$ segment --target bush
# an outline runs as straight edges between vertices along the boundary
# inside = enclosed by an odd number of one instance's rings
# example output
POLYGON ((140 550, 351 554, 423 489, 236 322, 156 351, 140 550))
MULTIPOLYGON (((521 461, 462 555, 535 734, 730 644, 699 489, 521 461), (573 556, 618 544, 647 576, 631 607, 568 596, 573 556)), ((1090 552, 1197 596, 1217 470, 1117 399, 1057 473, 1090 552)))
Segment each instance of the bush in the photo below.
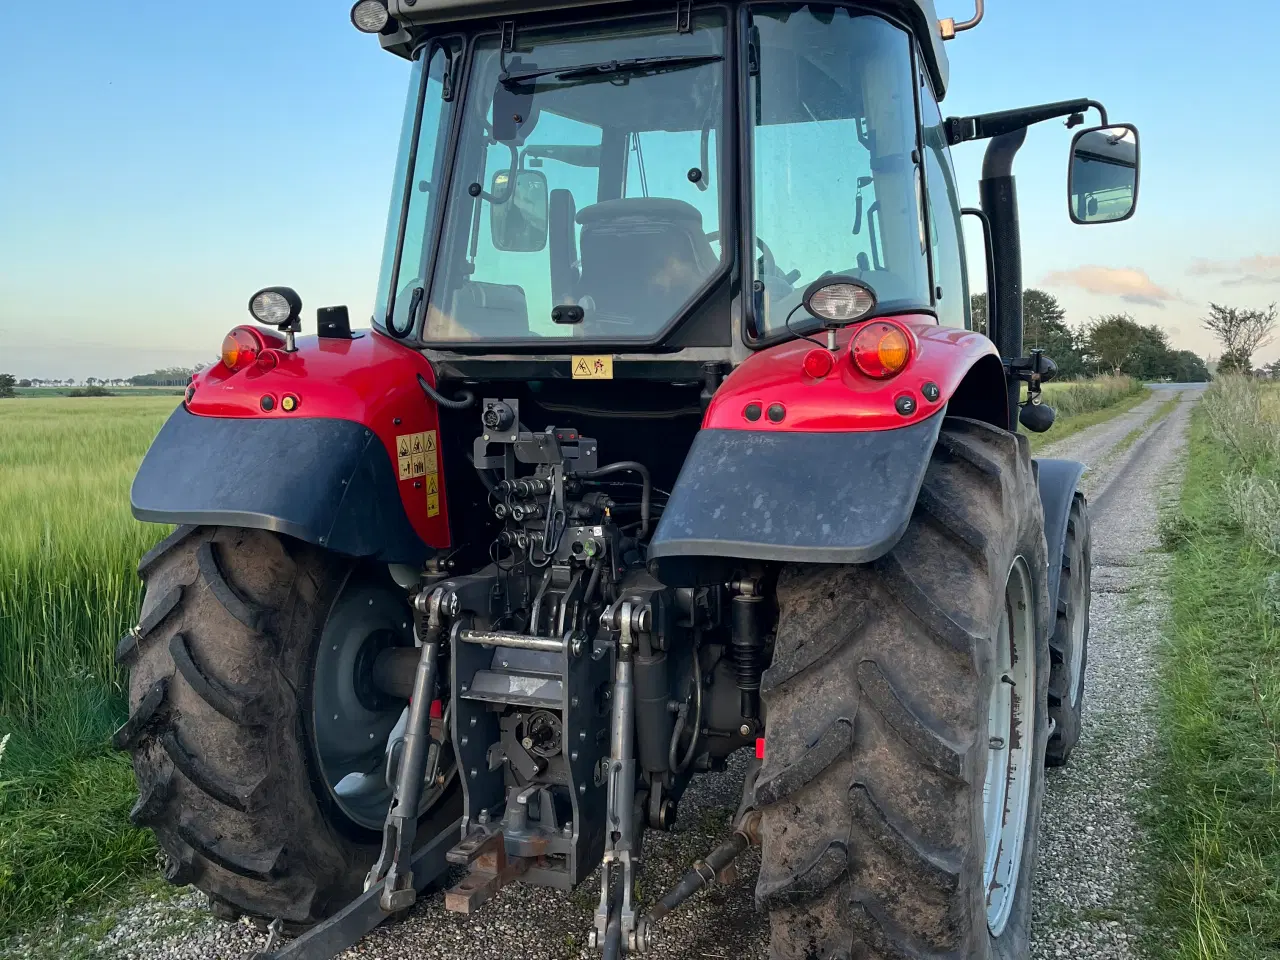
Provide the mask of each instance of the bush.
POLYGON ((89 386, 87 387, 74 389, 68 392, 66 396, 75 398, 96 397, 111 397, 116 395, 100 386, 89 386))

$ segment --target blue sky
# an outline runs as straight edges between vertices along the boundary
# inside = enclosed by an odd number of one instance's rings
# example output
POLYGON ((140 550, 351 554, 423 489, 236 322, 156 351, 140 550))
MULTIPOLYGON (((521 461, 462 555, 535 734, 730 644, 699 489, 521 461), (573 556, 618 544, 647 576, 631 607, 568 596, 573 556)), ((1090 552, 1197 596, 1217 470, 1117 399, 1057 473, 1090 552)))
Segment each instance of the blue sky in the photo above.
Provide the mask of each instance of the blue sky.
MULTIPOLYGON (((346 4, 280 0, 274 3, 162 4, 153 0, 113 0, 50 14, 45 4, 0 4, 0 357, 0 369, 24 376, 126 376, 165 364, 209 361, 228 328, 247 319, 245 302, 262 285, 287 282, 302 293, 308 329, 318 306, 347 302, 355 318, 366 318, 373 298, 408 67, 349 26, 346 4)), ((1070 134, 1057 122, 1034 128, 1018 161, 1026 282, 1058 294, 1073 322, 1120 309, 1168 329, 1175 344, 1209 354, 1215 346, 1197 324, 1209 301, 1261 307, 1280 297, 1280 195, 1266 174, 1280 154, 1280 129, 1260 108, 1266 66, 1274 59, 1268 4, 1254 0, 1216 6, 1207 26, 1201 4, 1139 0, 991 0, 984 24, 951 42, 952 88, 943 110, 953 115, 1086 95, 1105 101, 1113 119, 1137 122, 1142 134, 1143 178, 1140 210, 1132 222, 1106 227, 1076 227, 1067 220, 1064 183, 1070 134)), ((983 145, 958 147, 955 160, 966 201, 975 205, 983 145)), ((969 0, 939 0, 939 14, 967 17, 969 0)), ((1265 362, 1280 356, 1275 344, 1255 358, 1265 362)))

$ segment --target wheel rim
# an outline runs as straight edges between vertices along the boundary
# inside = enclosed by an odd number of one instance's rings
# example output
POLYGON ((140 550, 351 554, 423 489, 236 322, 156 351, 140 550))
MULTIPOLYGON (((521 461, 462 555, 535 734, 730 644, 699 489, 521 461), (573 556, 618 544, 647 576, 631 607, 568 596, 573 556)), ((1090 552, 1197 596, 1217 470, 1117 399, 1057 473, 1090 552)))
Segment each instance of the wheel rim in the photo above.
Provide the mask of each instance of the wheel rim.
POLYGON ((1082 687, 1085 638, 1087 619, 1088 587, 1086 577, 1083 546, 1078 538, 1073 542, 1070 556, 1071 572, 1068 614, 1070 620, 1071 650, 1070 654, 1069 699, 1073 707, 1078 701, 1082 687))
MULTIPOLYGON (((314 660, 311 687, 311 745, 329 796, 345 816, 358 825, 371 830, 382 830, 393 792, 388 782, 388 755, 403 735, 408 703, 379 692, 372 684, 372 664, 381 650, 394 646, 413 646, 412 623, 403 594, 382 585, 353 584, 344 589, 326 621, 314 660)), ((445 787, 436 785, 424 790, 421 812, 438 801, 445 787)))
POLYGON ((989 753, 984 791, 984 820, 986 845, 984 867, 988 926, 993 936, 999 936, 1007 925, 1015 895, 1024 846, 1029 806, 1035 736, 1035 695, 1036 685, 1034 609, 1030 578, 1026 564, 1020 557, 1013 565, 1006 584, 1003 609, 996 642, 993 689, 990 698, 988 724, 989 753))

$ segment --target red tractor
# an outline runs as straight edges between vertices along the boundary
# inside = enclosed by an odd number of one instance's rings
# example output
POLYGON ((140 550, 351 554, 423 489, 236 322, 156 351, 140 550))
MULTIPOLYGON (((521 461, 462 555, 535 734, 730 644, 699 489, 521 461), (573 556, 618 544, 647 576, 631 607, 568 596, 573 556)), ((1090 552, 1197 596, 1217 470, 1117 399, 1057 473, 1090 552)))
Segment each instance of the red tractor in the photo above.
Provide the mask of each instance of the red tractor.
POLYGON ((931 0, 867 0, 861 3, 359 0, 351 20, 409 66, 411 77, 372 329, 352 331, 345 307, 320 309, 316 337, 300 337, 300 297, 285 286, 257 292, 217 363, 197 375, 145 458, 131 492, 136 517, 179 527, 139 564, 146 600, 118 655, 131 671, 131 715, 116 740, 132 754, 141 793, 132 818, 156 832, 171 881, 199 886, 222 917, 250 916, 300 935, 271 957, 331 957, 458 866, 444 906, 469 912, 509 881, 569 889, 603 866, 591 941, 608 958, 646 951, 662 918, 750 844, 761 847, 757 892, 778 958, 1025 957, 1045 763, 1064 763, 1079 733, 1089 608, 1089 528, 1078 463, 1033 459, 1019 425, 1045 431, 1054 417, 1039 395, 1053 362, 1022 347, 1020 251, 1012 162, 1030 124, 1097 111, 1103 125, 1074 135, 1068 212, 1077 223, 1122 221, 1133 213, 1138 181, 1137 132, 1088 99, 944 120, 945 40, 977 22, 938 21, 931 0), (742 751, 752 755, 730 837, 656 905, 636 899, 643 830, 670 828, 691 778, 742 751), (960 217, 969 213, 986 228, 990 329, 974 331, 960 217), (949 147, 987 138, 981 210, 961 210, 949 147))

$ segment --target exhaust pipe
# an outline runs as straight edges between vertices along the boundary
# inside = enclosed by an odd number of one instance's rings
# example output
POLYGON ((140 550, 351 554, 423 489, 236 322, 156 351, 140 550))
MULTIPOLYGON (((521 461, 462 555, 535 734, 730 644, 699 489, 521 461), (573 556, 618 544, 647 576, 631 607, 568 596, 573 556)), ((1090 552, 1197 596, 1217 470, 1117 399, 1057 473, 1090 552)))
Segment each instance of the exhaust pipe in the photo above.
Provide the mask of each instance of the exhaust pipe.
POLYGON ((984 0, 975 0, 975 14, 972 19, 959 23, 951 18, 944 19, 939 22, 941 36, 944 41, 953 39, 959 33, 976 27, 982 20, 984 16, 984 0))

